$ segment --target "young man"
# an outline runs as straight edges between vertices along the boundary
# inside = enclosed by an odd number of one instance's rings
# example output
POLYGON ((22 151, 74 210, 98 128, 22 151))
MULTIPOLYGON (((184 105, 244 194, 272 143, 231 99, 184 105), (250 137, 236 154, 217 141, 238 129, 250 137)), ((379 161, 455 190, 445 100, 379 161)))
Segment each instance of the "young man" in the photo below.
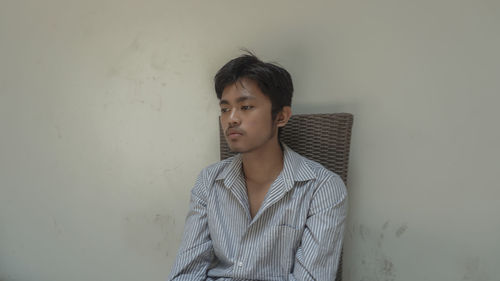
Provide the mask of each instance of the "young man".
POLYGON ((285 126, 291 115, 291 103, 293 87, 289 73, 281 67, 261 61, 252 54, 246 54, 232 60, 222 67, 215 76, 215 90, 220 101, 220 119, 229 147, 239 154, 205 168, 200 174, 191 193, 190 211, 187 216, 182 244, 168 280, 335 280, 342 245, 347 195, 344 184, 339 176, 316 163, 301 156, 279 141, 278 134, 279 128, 285 126))

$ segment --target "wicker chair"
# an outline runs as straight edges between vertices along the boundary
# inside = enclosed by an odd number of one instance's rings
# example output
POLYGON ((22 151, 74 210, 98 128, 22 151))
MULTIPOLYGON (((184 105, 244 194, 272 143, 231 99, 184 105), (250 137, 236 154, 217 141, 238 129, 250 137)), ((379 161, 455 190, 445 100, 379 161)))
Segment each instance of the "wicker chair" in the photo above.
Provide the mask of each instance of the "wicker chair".
MULTIPOLYGON (((296 152, 310 159, 318 162, 339 175, 347 185, 347 175, 350 146, 351 130, 353 122, 353 115, 348 113, 334 113, 332 114, 313 114, 293 115, 286 126, 282 130, 280 139, 296 152)), ((234 155, 229 149, 224 137, 222 129, 220 129, 220 156, 221 160, 234 155)), ((341 281, 342 277, 342 257, 341 257, 335 281, 341 281)))

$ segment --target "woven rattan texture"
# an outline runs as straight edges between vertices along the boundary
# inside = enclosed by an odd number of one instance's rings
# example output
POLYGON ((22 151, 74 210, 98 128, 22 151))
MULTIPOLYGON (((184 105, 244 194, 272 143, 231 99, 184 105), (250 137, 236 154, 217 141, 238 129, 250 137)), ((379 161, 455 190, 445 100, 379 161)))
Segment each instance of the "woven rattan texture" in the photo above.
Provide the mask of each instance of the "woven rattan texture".
MULTIPOLYGON (((331 114, 313 114, 293 115, 286 126, 282 129, 281 140, 296 152, 307 158, 318 162, 327 168, 339 175, 347 186, 347 175, 350 146, 351 132, 353 121, 353 115, 348 113, 335 113, 331 114)), ((234 155, 229 149, 224 136, 224 133, 220 126, 220 154, 221 160, 234 155)), ((335 281, 342 281, 342 257, 341 257, 335 281)))

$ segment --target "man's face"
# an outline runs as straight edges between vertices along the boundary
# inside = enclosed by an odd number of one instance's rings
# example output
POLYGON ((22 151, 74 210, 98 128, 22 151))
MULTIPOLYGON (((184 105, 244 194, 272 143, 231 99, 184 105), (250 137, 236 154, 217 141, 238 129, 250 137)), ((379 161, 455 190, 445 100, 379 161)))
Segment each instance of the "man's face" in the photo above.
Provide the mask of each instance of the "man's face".
POLYGON ((227 142, 232 151, 242 153, 250 152, 267 145, 277 142, 277 127, 272 119, 271 112, 272 105, 270 100, 266 95, 262 93, 256 82, 252 80, 243 78, 231 85, 228 85, 224 90, 221 97, 220 104, 221 113, 220 118, 227 142))

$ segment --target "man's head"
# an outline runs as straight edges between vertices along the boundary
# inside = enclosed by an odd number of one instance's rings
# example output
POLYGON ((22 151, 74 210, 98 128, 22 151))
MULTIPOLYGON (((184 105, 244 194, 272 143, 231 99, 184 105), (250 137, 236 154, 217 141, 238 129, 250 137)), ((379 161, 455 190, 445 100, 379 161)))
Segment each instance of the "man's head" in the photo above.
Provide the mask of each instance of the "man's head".
POLYGON ((220 101, 221 111, 221 122, 226 135, 227 142, 232 150, 238 152, 249 152, 268 144, 278 144, 277 131, 286 124, 291 114, 291 103, 293 92, 293 86, 290 74, 284 69, 274 64, 262 62, 252 54, 246 54, 227 62, 217 73, 215 77, 215 90, 220 101))

